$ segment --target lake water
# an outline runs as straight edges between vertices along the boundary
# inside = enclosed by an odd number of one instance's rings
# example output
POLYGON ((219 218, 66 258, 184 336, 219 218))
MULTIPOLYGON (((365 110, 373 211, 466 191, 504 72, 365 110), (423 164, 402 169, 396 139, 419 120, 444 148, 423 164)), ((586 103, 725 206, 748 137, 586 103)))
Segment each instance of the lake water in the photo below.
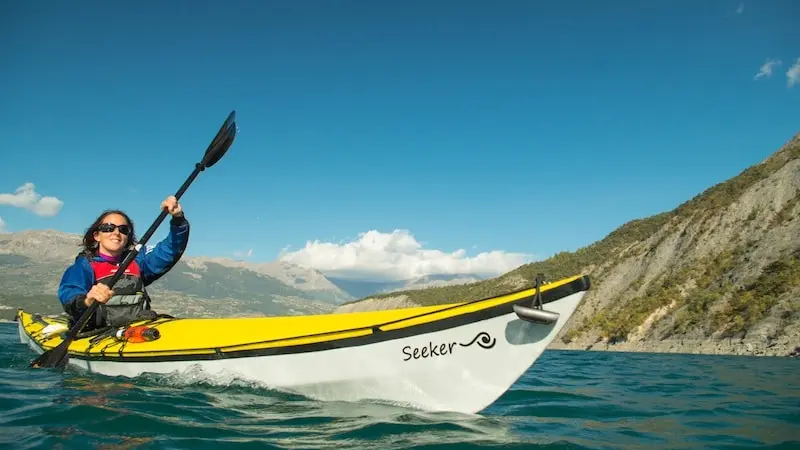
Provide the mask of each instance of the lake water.
POLYGON ((323 403, 238 382, 217 385, 201 378, 154 376, 133 380, 78 373, 26 368, 35 355, 19 342, 15 324, 0 323, 0 448, 84 449, 89 448, 211 448, 386 449, 409 448, 431 449, 492 448, 602 449, 665 448, 740 449, 745 448, 800 449, 800 358, 717 356, 564 351, 548 351, 503 397, 479 415, 428 413, 381 404, 323 403))

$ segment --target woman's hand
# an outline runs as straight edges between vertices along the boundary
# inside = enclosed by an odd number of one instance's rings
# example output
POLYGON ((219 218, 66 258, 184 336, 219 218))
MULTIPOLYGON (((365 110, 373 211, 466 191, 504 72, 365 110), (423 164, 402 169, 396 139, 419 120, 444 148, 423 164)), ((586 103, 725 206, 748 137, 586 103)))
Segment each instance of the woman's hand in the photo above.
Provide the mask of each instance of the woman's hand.
POLYGON ((101 283, 97 283, 88 292, 84 301, 85 305, 88 306, 94 301, 97 301, 104 304, 114 295, 114 291, 110 289, 107 285, 101 283))
POLYGON ((168 213, 174 217, 182 217, 183 213, 182 208, 175 196, 171 195, 164 200, 161 204, 161 208, 166 210, 168 213))

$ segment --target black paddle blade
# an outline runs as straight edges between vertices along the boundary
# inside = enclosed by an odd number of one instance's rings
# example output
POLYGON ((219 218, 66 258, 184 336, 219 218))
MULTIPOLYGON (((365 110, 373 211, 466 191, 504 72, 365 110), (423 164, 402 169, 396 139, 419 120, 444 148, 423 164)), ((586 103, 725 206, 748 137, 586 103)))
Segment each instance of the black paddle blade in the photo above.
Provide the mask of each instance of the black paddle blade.
POLYGON ((227 136, 223 142, 209 153, 204 159, 203 164, 206 169, 212 166, 222 158, 232 144, 235 138, 237 129, 234 121, 231 128, 228 132, 227 136))
POLYGON ((205 154, 201 163, 206 169, 212 166, 221 159, 233 142, 236 134, 235 110, 230 113, 230 114, 209 146, 205 154))
POLYGON ((209 155, 209 160, 203 163, 206 168, 213 166, 216 162, 220 160, 230 147, 234 141, 237 131, 236 123, 234 122, 231 127, 227 136, 223 142, 218 146, 216 151, 209 155))
POLYGON ((46 351, 30 363, 29 367, 34 368, 56 368, 60 369, 64 368, 67 362, 68 347, 71 341, 69 340, 65 340, 56 347, 50 350, 46 351))

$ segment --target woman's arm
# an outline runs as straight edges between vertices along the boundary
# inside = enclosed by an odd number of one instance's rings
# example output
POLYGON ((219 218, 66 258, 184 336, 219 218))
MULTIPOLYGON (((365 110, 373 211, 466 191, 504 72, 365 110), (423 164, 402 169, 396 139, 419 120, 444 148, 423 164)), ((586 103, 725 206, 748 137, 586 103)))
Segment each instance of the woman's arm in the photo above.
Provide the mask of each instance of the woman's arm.
POLYGON ((190 226, 188 220, 182 215, 170 219, 170 230, 168 236, 151 249, 143 248, 137 256, 137 262, 140 268, 142 279, 145 285, 148 285, 155 281, 171 269, 174 264, 181 258, 188 244, 190 226))
POLYGON ((85 257, 77 257, 73 264, 67 268, 62 276, 58 290, 58 297, 65 311, 77 320, 87 308, 85 301, 86 296, 94 283, 93 272, 89 263, 85 257))

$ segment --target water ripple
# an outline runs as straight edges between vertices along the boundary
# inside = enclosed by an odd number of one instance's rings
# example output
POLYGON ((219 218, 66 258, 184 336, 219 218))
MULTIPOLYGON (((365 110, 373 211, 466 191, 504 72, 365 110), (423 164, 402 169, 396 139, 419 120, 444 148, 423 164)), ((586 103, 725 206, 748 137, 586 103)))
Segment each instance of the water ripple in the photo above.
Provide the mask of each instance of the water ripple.
POLYGON ((13 325, 1 324, 0 329, 0 408, 0 445, 16 448, 172 448, 357 449, 479 449, 494 448, 591 449, 692 448, 715 449, 767 448, 776 449, 800 447, 797 430, 800 423, 800 386, 797 382, 799 359, 585 352, 548 352, 497 402, 479 415, 430 413, 379 403, 318 402, 233 379, 208 379, 201 374, 182 376, 146 376, 135 380, 91 375, 69 370, 63 373, 26 368, 33 355, 18 342, 13 325))

